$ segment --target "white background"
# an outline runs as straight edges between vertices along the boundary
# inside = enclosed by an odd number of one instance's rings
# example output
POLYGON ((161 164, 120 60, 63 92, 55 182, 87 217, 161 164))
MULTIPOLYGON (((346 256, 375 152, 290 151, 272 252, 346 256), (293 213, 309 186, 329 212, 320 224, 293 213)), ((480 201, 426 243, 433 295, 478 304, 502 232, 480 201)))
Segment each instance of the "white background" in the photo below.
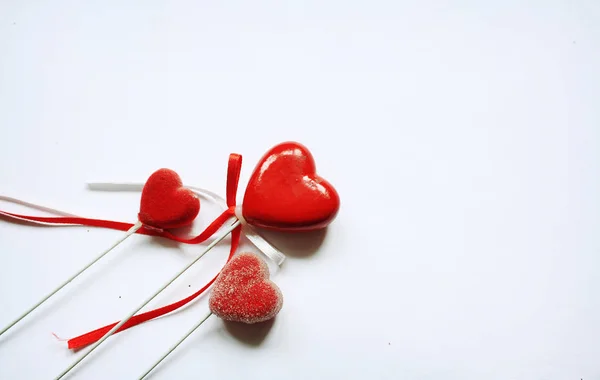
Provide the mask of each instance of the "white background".
MULTIPOLYGON (((318 171, 338 189, 342 202, 340 213, 326 234, 295 237, 270 236, 290 257, 273 276, 285 295, 284 307, 270 329, 231 330, 214 316, 156 370, 151 379, 600 379, 600 153, 600 3, 596 1, 228 1, 13 1, 0 2, 0 192, 84 215, 135 222, 139 193, 110 194, 87 191, 85 181, 99 179, 141 181, 160 166, 175 169, 187 183, 224 193, 227 156, 233 151, 244 155, 239 200, 255 163, 268 148, 282 141, 295 140, 307 145, 316 158, 318 171)), ((36 312, 0 338, 0 379, 52 379, 84 352, 72 353, 50 333, 69 338, 122 318, 201 251, 202 246, 183 246, 135 235, 36 312)), ((40 228, 0 220, 0 325, 5 325, 120 236, 117 231, 88 228, 40 228)), ((135 379, 207 311, 205 296, 185 310, 124 332, 106 341, 68 377, 76 379, 135 379)), ((151 304, 153 308, 185 297, 214 275, 226 258, 228 245, 222 244, 151 304)), ((199 232, 219 210, 205 203, 194 227, 199 232)), ((25 211, 4 202, 1 209, 25 211)))

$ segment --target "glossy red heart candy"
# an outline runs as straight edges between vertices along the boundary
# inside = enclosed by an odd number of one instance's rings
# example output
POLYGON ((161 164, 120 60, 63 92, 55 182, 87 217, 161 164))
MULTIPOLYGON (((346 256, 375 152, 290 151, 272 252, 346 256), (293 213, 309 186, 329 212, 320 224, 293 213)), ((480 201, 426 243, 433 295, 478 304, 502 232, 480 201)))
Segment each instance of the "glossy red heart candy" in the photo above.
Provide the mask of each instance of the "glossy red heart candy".
POLYGON ((145 184, 141 194, 140 211, 138 215, 139 220, 145 225, 162 229, 169 229, 183 227, 191 224, 198 214, 200 209, 200 201, 193 192, 188 189, 184 188, 179 175, 172 170, 163 168, 158 170, 151 175, 145 184))
POLYGON ((270 229, 290 231, 302 231, 318 229, 325 227, 335 218, 339 209, 340 201, 338 194, 332 185, 316 174, 316 167, 312 155, 306 147, 296 142, 285 142, 274 147, 265 154, 259 162, 250 179, 244 195, 242 213, 247 222, 253 225, 270 229))
POLYGON ((227 263, 216 280, 209 300, 209 308, 216 315, 225 320, 251 324, 265 321, 273 318, 281 310, 283 303, 283 297, 280 290, 269 278, 269 269, 265 262, 257 255, 253 253, 240 253, 227 263))

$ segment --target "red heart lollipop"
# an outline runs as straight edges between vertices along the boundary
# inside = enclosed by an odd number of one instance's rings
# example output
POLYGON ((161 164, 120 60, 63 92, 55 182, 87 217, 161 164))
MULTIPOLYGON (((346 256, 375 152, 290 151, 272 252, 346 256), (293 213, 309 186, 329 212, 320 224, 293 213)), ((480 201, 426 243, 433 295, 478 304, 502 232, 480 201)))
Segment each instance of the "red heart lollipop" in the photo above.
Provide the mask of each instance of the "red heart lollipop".
POLYGON ((250 324, 265 321, 273 318, 282 309, 283 297, 279 289, 269 278, 269 269, 265 262, 258 256, 252 253, 240 253, 231 260, 224 268, 215 282, 209 301, 210 310, 216 315, 225 320, 250 324))
POLYGON ((181 227, 191 224, 198 214, 200 209, 200 201, 193 192, 188 189, 184 188, 181 180, 178 174, 172 170, 163 168, 158 170, 151 175, 145 184, 142 192, 140 206, 140 211, 138 215, 139 220, 145 225, 162 229, 169 229, 181 227))
POLYGON ((319 229, 328 225, 335 217, 339 209, 340 201, 338 194, 332 185, 316 174, 316 167, 313 157, 307 148, 297 142, 286 142, 275 146, 264 155, 256 167, 250 179, 244 196, 242 212, 243 216, 249 224, 269 229, 291 231, 298 231, 319 229))

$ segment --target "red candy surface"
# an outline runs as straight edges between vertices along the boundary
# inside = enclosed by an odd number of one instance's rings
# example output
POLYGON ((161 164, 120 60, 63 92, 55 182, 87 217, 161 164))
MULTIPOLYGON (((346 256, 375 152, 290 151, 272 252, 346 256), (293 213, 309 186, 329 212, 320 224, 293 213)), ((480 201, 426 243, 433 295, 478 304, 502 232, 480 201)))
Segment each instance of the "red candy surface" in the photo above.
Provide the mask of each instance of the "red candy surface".
POLYGON ((253 225, 270 229, 288 231, 302 231, 319 229, 328 225, 335 217, 339 209, 340 201, 338 194, 332 185, 316 174, 316 168, 314 160, 307 148, 297 142, 287 142, 275 146, 265 154, 259 162, 250 179, 244 195, 242 213, 247 222, 253 225))
POLYGON ((240 253, 231 260, 223 269, 215 282, 209 301, 210 310, 216 315, 225 320, 251 324, 265 321, 273 318, 282 309, 283 297, 280 290, 269 278, 269 269, 265 262, 257 255, 253 253, 240 253))
POLYGON ((162 229, 171 229, 186 226, 191 224, 198 214, 200 209, 200 201, 193 192, 188 189, 184 188, 179 175, 172 170, 163 168, 158 170, 151 175, 145 184, 142 192, 140 206, 140 211, 138 215, 139 220, 145 225, 162 229))

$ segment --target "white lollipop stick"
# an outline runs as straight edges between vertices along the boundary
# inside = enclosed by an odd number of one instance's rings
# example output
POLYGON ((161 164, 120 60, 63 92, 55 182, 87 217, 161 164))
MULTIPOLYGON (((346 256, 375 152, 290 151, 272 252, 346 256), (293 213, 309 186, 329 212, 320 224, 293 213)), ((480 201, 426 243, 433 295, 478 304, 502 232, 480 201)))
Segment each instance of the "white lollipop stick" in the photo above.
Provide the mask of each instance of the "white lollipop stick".
POLYGON ((0 195, 0 200, 9 202, 36 209, 50 213, 62 216, 76 217, 78 216, 70 213, 55 209, 43 206, 33 203, 18 199, 10 196, 0 195))
POLYGON ((58 380, 62 378, 99 346, 103 342, 120 328, 130 319, 149 303, 190 268, 198 261, 209 251, 222 240, 231 232, 242 223, 237 219, 233 224, 228 227, 222 235, 208 245, 206 249, 200 255, 184 268, 157 291, 127 316, 123 319, 108 332, 98 341, 92 346, 90 350, 66 369, 54 379, 58 380))
POLYGON ((11 328, 41 305, 51 297, 67 285, 76 278, 82 273, 102 258, 127 238, 133 234, 140 228, 142 227, 142 223, 138 221, 138 222, 131 227, 120 239, 115 242, 107 249, 89 263, 47 295, 41 300, 28 310, 18 317, 6 327, 0 331, 0 336, 11 328))
MULTIPOLYGON (((3 195, 0 195, 0 201, 4 201, 20 205, 25 206, 47 212, 53 214, 65 217, 79 217, 79 216, 63 211, 47 207, 12 197, 3 195)), ((63 224, 47 222, 34 221, 27 219, 19 217, 0 211, 0 215, 2 215, 8 218, 13 219, 25 221, 29 223, 44 225, 53 225, 57 226, 60 225, 64 226, 75 225, 77 224, 63 224)))
POLYGON ((184 341, 210 317, 214 313, 210 312, 204 317, 191 329, 175 344, 158 360, 138 379, 141 380, 148 376, 152 371, 155 368, 168 356, 184 341))

